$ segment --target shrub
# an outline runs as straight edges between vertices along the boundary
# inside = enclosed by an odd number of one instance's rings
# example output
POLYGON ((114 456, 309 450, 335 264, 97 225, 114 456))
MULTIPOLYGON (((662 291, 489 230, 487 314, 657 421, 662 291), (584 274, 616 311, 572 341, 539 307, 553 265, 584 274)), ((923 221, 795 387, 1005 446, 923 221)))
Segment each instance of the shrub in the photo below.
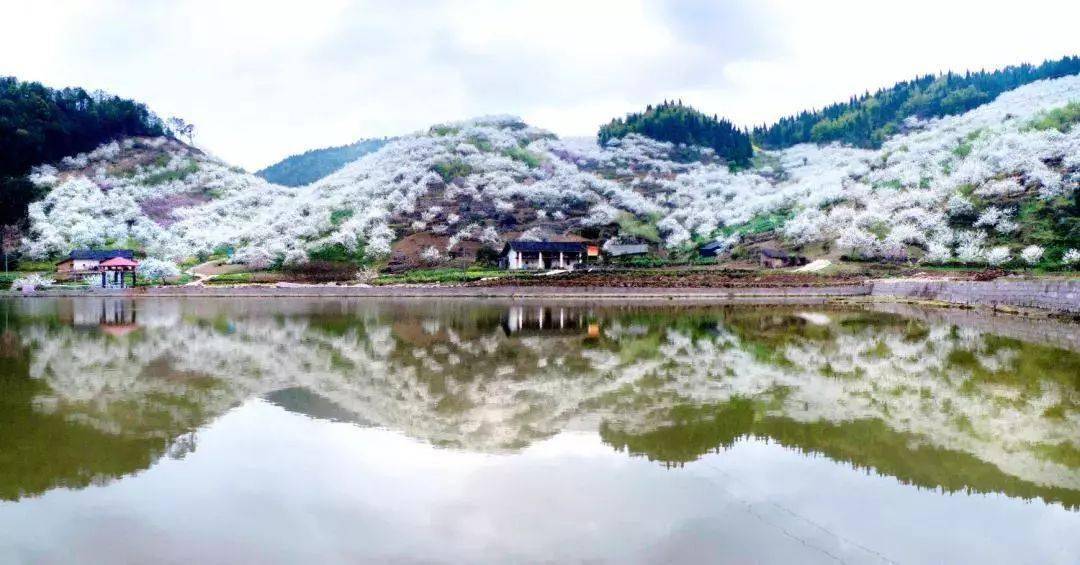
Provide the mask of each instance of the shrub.
POLYGON ((331 224, 335 227, 341 225, 345 221, 352 217, 355 212, 351 209, 336 209, 331 212, 330 217, 331 224))
POLYGON ((14 288, 20 290, 23 288, 28 286, 37 289, 46 288, 54 284, 54 280, 50 277, 37 274, 30 274, 16 279, 11 283, 14 288))
POLYGON ((17 270, 26 272, 41 271, 51 271, 55 268, 55 264, 51 261, 39 261, 19 260, 17 264, 17 270))
POLYGON ((223 258, 230 257, 234 254, 234 250, 233 246, 227 245, 219 245, 212 250, 211 255, 214 258, 223 258))
POLYGON ((468 176, 472 172, 472 168, 465 162, 458 160, 444 162, 438 163, 433 166, 433 170, 443 179, 443 181, 448 183, 455 178, 468 176))
POLYGON ((1056 108, 1047 112, 1030 122, 1029 127, 1036 130, 1041 130, 1054 129, 1063 133, 1067 131, 1074 125, 1080 122, 1080 101, 1073 101, 1060 108, 1056 108))
POLYGON ((1021 256, 1024 261, 1030 265, 1035 265, 1041 260, 1044 254, 1044 249, 1041 247, 1036 245, 1032 245, 1025 248, 1021 251, 1021 256))
POLYGON ((316 283, 339 281, 350 281, 354 279, 358 271, 358 266, 351 262, 329 261, 316 260, 305 263, 285 266, 283 270, 292 279, 316 283))
POLYGON ((364 252, 362 246, 358 246, 355 251, 350 251, 344 244, 336 243, 309 252, 308 257, 311 261, 315 261, 341 263, 347 262, 358 263, 362 262, 364 252))
POLYGON ((1062 264, 1070 266, 1074 266, 1080 265, 1080 250, 1074 249, 1068 249, 1064 254, 1062 258, 1062 264))
POLYGON ((505 150, 504 154, 511 158, 522 162, 532 169, 538 167, 541 161, 539 156, 525 149, 518 147, 515 147, 505 150))
POLYGON ((433 246, 429 246, 420 253, 420 257, 425 263, 434 264, 441 262, 442 257, 438 249, 433 246))
POLYGON ((954 155, 960 158, 964 158, 968 156, 971 152, 973 148, 972 144, 968 142, 963 142, 952 150, 954 155))
POLYGON ((987 263, 992 266, 1000 266, 1008 262, 1011 258, 1010 252, 1008 246, 1001 246, 999 247, 995 247, 989 250, 986 256, 987 263))
POLYGON ((460 128, 448 125, 437 125, 430 128, 429 131, 430 134, 436 136, 446 136, 453 135, 459 132, 460 128))
POLYGON ((634 238, 638 238, 653 242, 661 242, 661 237, 654 217, 647 221, 640 221, 632 214, 624 212, 619 215, 618 220, 619 228, 621 234, 634 238))
POLYGON ((143 184, 149 186, 153 186, 183 179, 189 175, 199 170, 199 165, 194 161, 189 161, 187 164, 177 169, 161 171, 148 176, 143 180, 143 184))
POLYGON ((511 277, 515 276, 506 271, 498 270, 472 270, 444 269, 424 269, 411 271, 397 275, 386 275, 378 277, 371 282, 376 285, 399 284, 461 283, 475 281, 486 278, 505 277, 511 277))
POLYGON ((205 282, 211 284, 240 284, 253 282, 253 273, 228 273, 226 274, 217 275, 205 282))
POLYGON ((500 258, 500 251, 492 247, 486 245, 477 250, 476 257, 476 263, 485 266, 497 266, 500 258))
POLYGON ((20 276, 15 273, 0 273, 0 290, 5 290, 11 288, 12 284, 20 276))

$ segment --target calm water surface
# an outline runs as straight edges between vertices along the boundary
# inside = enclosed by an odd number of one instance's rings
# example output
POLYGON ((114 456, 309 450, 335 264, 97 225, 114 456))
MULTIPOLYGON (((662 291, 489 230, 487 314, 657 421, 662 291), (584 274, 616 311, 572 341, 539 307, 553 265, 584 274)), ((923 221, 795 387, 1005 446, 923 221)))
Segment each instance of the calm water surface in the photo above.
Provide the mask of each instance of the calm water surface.
POLYGON ((1080 326, 985 317, 957 311, 827 309, 815 306, 759 307, 582 306, 478 301, 87 299, 0 300, 0 562, 447 562, 1078 563, 1080 552, 1080 326))

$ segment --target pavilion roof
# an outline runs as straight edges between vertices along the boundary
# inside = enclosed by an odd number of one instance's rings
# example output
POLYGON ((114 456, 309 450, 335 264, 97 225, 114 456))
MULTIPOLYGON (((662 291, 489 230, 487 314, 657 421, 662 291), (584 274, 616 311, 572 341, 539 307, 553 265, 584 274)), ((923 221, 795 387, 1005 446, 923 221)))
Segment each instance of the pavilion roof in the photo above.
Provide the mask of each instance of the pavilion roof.
POLYGON ((134 260, 123 257, 113 257, 100 263, 98 267, 138 267, 138 262, 134 260))

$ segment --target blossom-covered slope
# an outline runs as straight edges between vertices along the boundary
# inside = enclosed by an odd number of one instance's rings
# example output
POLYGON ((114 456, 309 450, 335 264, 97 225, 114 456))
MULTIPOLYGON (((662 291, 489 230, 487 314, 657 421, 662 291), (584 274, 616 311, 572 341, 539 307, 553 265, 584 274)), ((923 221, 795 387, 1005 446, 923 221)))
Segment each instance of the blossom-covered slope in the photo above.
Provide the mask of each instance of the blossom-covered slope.
POLYGON ((1067 121, 1044 127, 1046 113, 1080 101, 1080 75, 1025 85, 965 114, 927 121, 907 120, 904 131, 876 150, 806 144, 775 152, 759 152, 754 168, 734 173, 708 149, 680 147, 632 135, 599 148, 592 140, 563 140, 511 117, 490 117, 432 127, 429 131, 398 139, 302 190, 271 185, 171 139, 132 139, 34 171, 33 180, 53 188, 45 200, 33 205, 26 248, 34 257, 61 254, 76 246, 115 244, 129 240, 151 255, 178 260, 226 246, 235 249, 234 260, 257 266, 302 262, 329 249, 358 258, 381 259, 398 250, 436 262, 452 251, 467 255, 508 238, 568 234, 656 236, 668 250, 683 250, 716 238, 732 246, 764 226, 774 230, 780 244, 803 248, 810 254, 839 253, 867 258, 1001 264, 1021 257, 1030 262, 1079 260, 1080 228, 1076 221, 1076 194, 1080 176, 1080 128, 1067 121))

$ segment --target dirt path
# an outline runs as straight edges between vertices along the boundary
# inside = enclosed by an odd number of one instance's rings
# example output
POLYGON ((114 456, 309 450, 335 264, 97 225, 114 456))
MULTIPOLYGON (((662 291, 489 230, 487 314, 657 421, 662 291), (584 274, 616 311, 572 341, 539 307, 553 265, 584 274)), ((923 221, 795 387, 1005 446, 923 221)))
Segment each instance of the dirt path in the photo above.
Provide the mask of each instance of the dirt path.
POLYGON ((245 271, 245 267, 242 265, 228 263, 223 259, 215 259, 192 267, 185 272, 196 279, 184 285, 189 287, 196 286, 203 286, 205 282, 218 275, 245 271))

